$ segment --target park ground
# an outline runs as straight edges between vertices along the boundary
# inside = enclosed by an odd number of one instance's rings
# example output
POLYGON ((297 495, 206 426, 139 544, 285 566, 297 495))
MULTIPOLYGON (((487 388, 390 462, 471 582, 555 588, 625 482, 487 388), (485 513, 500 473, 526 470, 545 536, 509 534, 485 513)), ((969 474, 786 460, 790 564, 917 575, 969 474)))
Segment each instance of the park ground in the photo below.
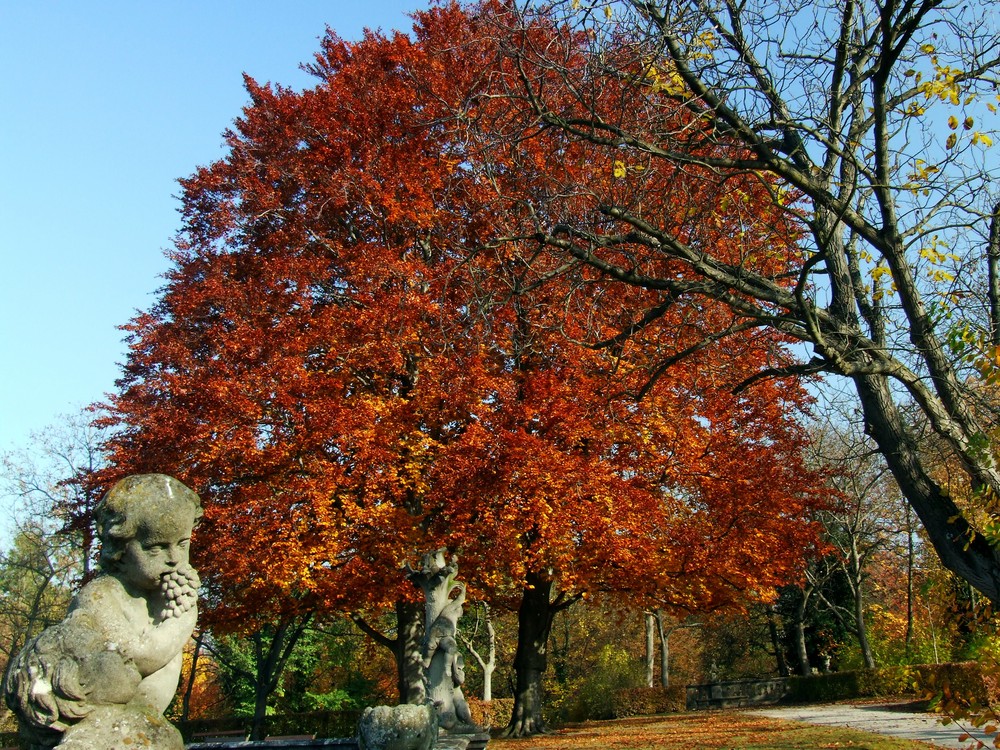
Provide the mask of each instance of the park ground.
POLYGON ((883 706, 839 704, 835 706, 816 706, 775 709, 762 713, 748 711, 695 713, 583 723, 566 727, 549 735, 523 740, 494 739, 489 746, 494 750, 687 750, 694 748, 709 750, 814 750, 829 748, 851 748, 855 750, 926 750, 930 748, 968 748, 971 743, 958 741, 963 730, 955 725, 942 726, 934 715, 899 710, 899 706, 883 706))

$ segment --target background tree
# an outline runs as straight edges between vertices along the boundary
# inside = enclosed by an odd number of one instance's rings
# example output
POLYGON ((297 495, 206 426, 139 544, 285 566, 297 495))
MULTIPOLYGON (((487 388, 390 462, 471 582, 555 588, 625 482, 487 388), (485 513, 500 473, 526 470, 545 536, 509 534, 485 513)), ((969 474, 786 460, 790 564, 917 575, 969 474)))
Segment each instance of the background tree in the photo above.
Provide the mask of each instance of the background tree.
POLYGON ((811 447, 815 460, 829 468, 830 482, 836 498, 829 509, 819 513, 825 529, 825 537, 836 551, 831 560, 839 569, 840 577, 850 592, 849 608, 823 598, 824 603, 830 611, 857 639, 862 661, 866 667, 875 668, 876 662, 869 639, 866 618, 870 572, 878 557, 887 553, 898 541, 903 518, 898 489, 875 446, 861 433, 862 426, 855 422, 848 421, 838 423, 830 422, 811 447))
POLYGON ((28 640, 39 634, 43 629, 63 619, 72 592, 70 584, 79 572, 79 559, 71 554, 67 556, 65 546, 52 538, 51 533, 37 525, 28 523, 18 530, 9 549, 0 554, 0 629, 3 633, 2 655, 5 669, 11 657, 16 655, 28 640))
POLYGON ((205 639, 206 650, 212 656, 222 691, 234 714, 250 720, 251 738, 261 739, 266 732, 268 715, 351 710, 372 699, 371 687, 355 663, 358 638, 348 621, 341 620, 318 624, 310 619, 301 618, 247 634, 226 634, 205 639))
POLYGON ((79 482, 80 478, 100 468, 103 463, 100 432, 90 423, 90 415, 82 413, 63 417, 44 431, 32 435, 28 444, 21 450, 4 453, 0 458, 0 487, 11 502, 9 522, 12 538, 0 556, 0 626, 3 630, 3 656, 7 659, 44 628, 63 619, 73 588, 90 574, 93 557, 93 532, 88 524, 75 524, 76 513, 83 517, 96 500, 94 493, 79 482))
MULTIPOLYGON (((537 239, 556 252, 584 261, 613 279, 659 293, 652 303, 635 311, 637 319, 656 317, 667 302, 724 306, 730 315, 705 330, 704 346, 749 329, 778 331, 808 345, 808 361, 764 364, 756 377, 824 372, 849 379, 870 433, 944 563, 995 602, 1000 601, 1000 566, 987 525, 959 505, 930 471, 916 440, 915 425, 926 424, 960 465, 965 482, 988 509, 1000 490, 1000 475, 986 441, 994 411, 976 411, 968 378, 994 378, 997 287, 981 284, 994 271, 997 194, 993 187, 992 122, 1000 40, 995 15, 987 4, 950 5, 937 0, 885 3, 781 0, 636 2, 561 2, 555 11, 484 6, 510 59, 509 76, 496 79, 497 92, 524 115, 505 131, 488 121, 479 131, 504 162, 511 145, 531 138, 568 142, 622 177, 629 187, 612 191, 587 180, 561 179, 560 200, 577 200, 577 212, 556 214, 530 202, 537 239), (743 203, 748 177, 765 193, 768 210, 745 211, 740 239, 774 234, 782 216, 803 226, 792 247, 774 251, 785 263, 762 265, 757 252, 702 237, 718 201, 743 203), (714 187, 718 200, 689 201, 690 220, 675 224, 653 208, 664 188, 653 176, 665 167, 714 187), (533 41, 532 28, 556 25, 567 43, 551 46, 533 41), (909 420, 903 411, 912 403, 919 418, 909 420), (679 108, 689 114, 687 120, 668 117, 679 108)), ((664 347, 664 368, 689 350, 664 347)), ((549 162, 553 179, 566 177, 562 162, 549 162)))
POLYGON ((466 649, 473 657, 481 672, 481 701, 486 702, 491 702, 493 693, 492 685, 493 675, 497 666, 497 637, 496 628, 490 613, 489 605, 485 602, 475 602, 472 607, 474 619, 472 626, 465 626, 461 635, 461 640, 466 649), (476 647, 476 640, 480 641, 482 645, 476 647))
POLYGON ((206 647, 224 669, 227 677, 223 683, 237 713, 251 718, 249 740, 263 740, 269 699, 280 687, 290 661, 294 656, 312 617, 308 614, 297 618, 287 618, 270 625, 259 627, 241 637, 231 635, 205 641, 206 647))
POLYGON ((670 638, 676 632, 687 629, 701 627, 702 623, 690 620, 673 622, 667 621, 661 608, 643 613, 645 630, 646 648, 645 658, 646 662, 646 671, 645 682, 648 687, 654 687, 656 646, 659 645, 659 681, 660 687, 667 689, 670 685, 670 638))

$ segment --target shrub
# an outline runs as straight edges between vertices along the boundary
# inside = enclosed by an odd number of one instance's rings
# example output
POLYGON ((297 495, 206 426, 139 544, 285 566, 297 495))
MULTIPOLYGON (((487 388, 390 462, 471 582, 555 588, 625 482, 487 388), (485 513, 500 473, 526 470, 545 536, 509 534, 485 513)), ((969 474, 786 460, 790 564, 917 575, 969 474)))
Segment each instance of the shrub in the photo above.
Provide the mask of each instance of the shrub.
POLYGON ((996 676, 975 662, 899 666, 876 669, 862 669, 804 677, 798 676, 789 679, 789 692, 785 700, 792 702, 826 702, 859 698, 882 698, 915 693, 930 694, 943 692, 962 696, 981 705, 999 698, 996 676))
POLYGON ((508 725, 513 711, 514 698, 496 698, 488 702, 473 698, 467 698, 473 723, 485 729, 496 728, 502 728, 508 725))
POLYGON ((615 718, 614 697, 619 690, 637 687, 642 684, 641 667, 627 650, 615 645, 607 644, 602 648, 594 665, 584 676, 564 686, 564 694, 559 702, 559 719, 564 722, 607 719, 615 718))
POLYGON ((914 692, 913 681, 909 667, 889 667, 878 669, 860 669, 833 673, 812 675, 807 677, 797 676, 789 678, 789 692, 786 699, 791 702, 826 702, 856 698, 890 697, 914 692))
POLYGON ((613 712, 615 718, 622 718, 679 712, 685 710, 686 697, 686 688, 682 685, 674 685, 668 688, 645 687, 621 689, 615 692, 612 701, 613 712))

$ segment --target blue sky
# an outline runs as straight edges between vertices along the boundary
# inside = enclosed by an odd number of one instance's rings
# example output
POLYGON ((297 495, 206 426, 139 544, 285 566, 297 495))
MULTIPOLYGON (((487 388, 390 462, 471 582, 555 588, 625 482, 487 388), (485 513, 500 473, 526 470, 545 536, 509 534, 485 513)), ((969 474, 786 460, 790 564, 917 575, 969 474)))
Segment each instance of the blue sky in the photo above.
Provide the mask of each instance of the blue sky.
POLYGON ((327 25, 345 39, 358 39, 365 28, 410 30, 409 12, 424 7, 422 0, 293 0, 284 3, 247 0, 177 0, 167 3, 33 0, 0 0, 0 284, 0 452, 25 446, 31 431, 42 431, 62 414, 75 412, 113 389, 125 351, 119 326, 153 303, 168 264, 163 254, 179 226, 176 180, 221 155, 221 135, 246 103, 241 74, 298 88, 310 85, 299 64, 310 60, 327 25))

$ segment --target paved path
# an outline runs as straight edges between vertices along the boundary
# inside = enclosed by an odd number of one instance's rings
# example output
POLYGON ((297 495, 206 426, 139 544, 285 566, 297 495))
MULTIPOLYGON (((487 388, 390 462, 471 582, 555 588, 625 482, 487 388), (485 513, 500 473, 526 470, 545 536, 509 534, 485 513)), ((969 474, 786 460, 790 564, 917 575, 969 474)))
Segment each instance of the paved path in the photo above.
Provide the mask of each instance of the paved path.
MULTIPOLYGON (((870 732, 904 738, 919 740, 944 748, 970 748, 970 742, 959 743, 958 738, 964 730, 954 724, 943 726, 936 715, 917 711, 909 704, 833 704, 829 705, 775 707, 762 709, 752 709, 750 713, 781 719, 799 721, 821 725, 845 726, 870 732)), ((992 748, 992 739, 985 744, 992 748)))

